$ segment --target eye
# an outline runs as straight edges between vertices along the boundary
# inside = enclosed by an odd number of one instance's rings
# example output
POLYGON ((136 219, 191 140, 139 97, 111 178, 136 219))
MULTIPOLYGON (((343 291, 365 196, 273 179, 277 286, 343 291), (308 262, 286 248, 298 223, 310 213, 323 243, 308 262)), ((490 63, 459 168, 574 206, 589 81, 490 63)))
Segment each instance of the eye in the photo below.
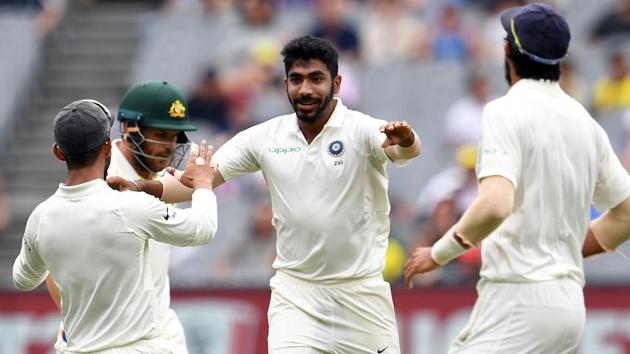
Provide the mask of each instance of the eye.
POLYGON ((324 80, 323 79, 321 76, 317 76, 315 77, 311 80, 315 83, 320 83, 324 80))
POLYGON ((299 84, 301 80, 299 79, 301 78, 296 77, 292 77, 290 78, 289 79, 290 83, 295 84, 299 84))

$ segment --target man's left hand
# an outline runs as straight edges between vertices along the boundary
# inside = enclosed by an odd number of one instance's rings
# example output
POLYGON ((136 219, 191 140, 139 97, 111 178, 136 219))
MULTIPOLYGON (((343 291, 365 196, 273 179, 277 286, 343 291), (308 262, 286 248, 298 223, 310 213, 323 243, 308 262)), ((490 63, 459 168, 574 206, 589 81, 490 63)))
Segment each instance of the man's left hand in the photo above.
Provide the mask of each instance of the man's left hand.
POLYGON ((394 145, 399 145, 403 147, 411 146, 414 142, 415 138, 413 131, 409 125, 406 121, 393 121, 382 127, 380 129, 382 133, 386 134, 386 138, 382 145, 383 148, 394 145))
POLYGON ((406 283, 409 289, 413 288, 413 281, 412 279, 414 275, 426 273, 438 268, 440 266, 431 258, 431 247, 419 247, 414 250, 412 255, 409 259, 404 266, 404 272, 406 283))

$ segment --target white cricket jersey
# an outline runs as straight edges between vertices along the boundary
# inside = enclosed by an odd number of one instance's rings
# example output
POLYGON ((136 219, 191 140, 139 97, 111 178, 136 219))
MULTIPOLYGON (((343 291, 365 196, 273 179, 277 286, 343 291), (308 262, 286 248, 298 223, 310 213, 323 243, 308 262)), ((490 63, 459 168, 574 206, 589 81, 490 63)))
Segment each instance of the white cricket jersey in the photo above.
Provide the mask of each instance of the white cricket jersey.
POLYGON ((388 216, 390 208, 387 193, 388 178, 385 167, 388 159, 381 145, 386 136, 378 131, 386 122, 348 109, 337 99, 335 110, 321 132, 308 144, 299 128, 295 114, 277 117, 241 132, 231 139, 216 152, 213 158, 226 182, 240 175, 261 170, 269 186, 273 212, 272 223, 277 232, 275 269, 305 280, 333 284, 346 280, 380 275, 383 270, 390 226, 388 216))
POLYGON ((206 243, 214 236, 217 226, 216 198, 210 190, 200 189, 193 193, 192 208, 184 210, 176 209, 145 193, 119 192, 110 189, 104 180, 100 179, 74 186, 60 185, 56 193, 38 206, 28 219, 21 251, 13 266, 14 285, 20 290, 31 290, 43 282, 49 271, 60 289, 63 323, 67 340, 67 347, 69 352, 89 352, 124 346, 143 338, 150 338, 159 335, 158 314, 158 298, 150 270, 147 252, 147 240, 152 239, 180 246, 194 246, 206 243))
MULTIPOLYGON (((158 296, 158 309, 161 317, 166 318, 170 307, 170 284, 168 274, 168 270, 171 245, 166 243, 154 241, 150 238, 148 242, 149 250, 149 256, 151 271, 158 296)), ((112 155, 110 164, 107 174, 108 177, 119 176, 129 180, 139 180, 143 179, 135 170, 120 150, 119 144, 123 144, 122 140, 116 138, 112 145, 112 155)))
POLYGON ((514 211, 481 245, 483 264, 480 277, 493 281, 522 282, 535 282, 569 277, 584 285, 583 264, 581 251, 590 220, 590 208, 592 203, 601 211, 618 205, 630 195, 630 178, 615 154, 604 131, 581 105, 563 92, 557 83, 523 79, 514 84, 506 95, 488 104, 483 112, 483 125, 477 165, 477 178, 498 175, 509 179, 515 187, 514 211))

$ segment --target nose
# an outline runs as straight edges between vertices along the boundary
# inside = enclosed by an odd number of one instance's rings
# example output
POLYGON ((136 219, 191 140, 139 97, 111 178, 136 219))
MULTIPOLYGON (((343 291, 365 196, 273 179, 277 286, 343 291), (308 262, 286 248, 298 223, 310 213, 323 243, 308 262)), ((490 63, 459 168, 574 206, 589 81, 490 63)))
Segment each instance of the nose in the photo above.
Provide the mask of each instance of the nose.
POLYGON ((307 97, 312 95, 313 91, 311 85, 305 80, 300 86, 299 92, 298 92, 300 96, 304 97, 305 96, 307 97))

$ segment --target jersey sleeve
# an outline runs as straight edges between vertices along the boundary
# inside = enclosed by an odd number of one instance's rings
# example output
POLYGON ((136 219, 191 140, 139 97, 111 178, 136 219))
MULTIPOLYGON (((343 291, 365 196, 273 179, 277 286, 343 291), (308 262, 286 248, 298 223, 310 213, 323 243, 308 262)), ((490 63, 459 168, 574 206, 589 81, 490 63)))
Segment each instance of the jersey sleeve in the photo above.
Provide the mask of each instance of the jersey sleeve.
POLYGON ((381 146, 387 136, 379 130, 380 128, 388 123, 383 120, 376 119, 366 115, 364 115, 360 118, 359 129, 359 134, 361 145, 361 151, 368 156, 375 159, 380 162, 384 163, 388 158, 384 150, 381 146))
POLYGON ((256 141, 257 131, 255 126, 239 133, 227 141, 224 145, 219 148, 213 156, 212 160, 218 167, 218 169, 226 182, 242 175, 252 173, 260 170, 256 145, 262 143, 256 141))
POLYGON ((485 177, 494 176, 501 176, 507 178, 514 186, 515 191, 518 187, 521 176, 520 168, 522 160, 522 142, 518 130, 517 120, 502 116, 488 104, 484 109, 482 119, 482 128, 481 137, 478 150, 478 156, 476 170, 477 178, 480 180, 485 177))
POLYGON ((127 226, 133 234, 143 239, 153 238, 157 241, 179 246, 198 246, 209 242, 215 235, 218 224, 216 198, 213 192, 208 189, 196 189, 192 195, 192 206, 187 209, 180 209, 164 203, 152 196, 142 193, 126 192, 130 202, 125 204, 123 211, 127 226))
POLYGON ((614 207, 620 204, 630 196, 630 177, 618 158, 613 149, 606 134, 601 127, 597 126, 598 131, 600 152, 600 157, 598 163, 598 172, 593 201, 597 209, 603 211, 614 207))
POLYGON ((13 281, 16 288, 22 291, 28 291, 33 289, 44 281, 48 274, 47 269, 39 253, 37 241, 38 236, 39 216, 39 207, 31 215, 28 220, 22 242, 20 253, 16 259, 13 266, 13 281))

